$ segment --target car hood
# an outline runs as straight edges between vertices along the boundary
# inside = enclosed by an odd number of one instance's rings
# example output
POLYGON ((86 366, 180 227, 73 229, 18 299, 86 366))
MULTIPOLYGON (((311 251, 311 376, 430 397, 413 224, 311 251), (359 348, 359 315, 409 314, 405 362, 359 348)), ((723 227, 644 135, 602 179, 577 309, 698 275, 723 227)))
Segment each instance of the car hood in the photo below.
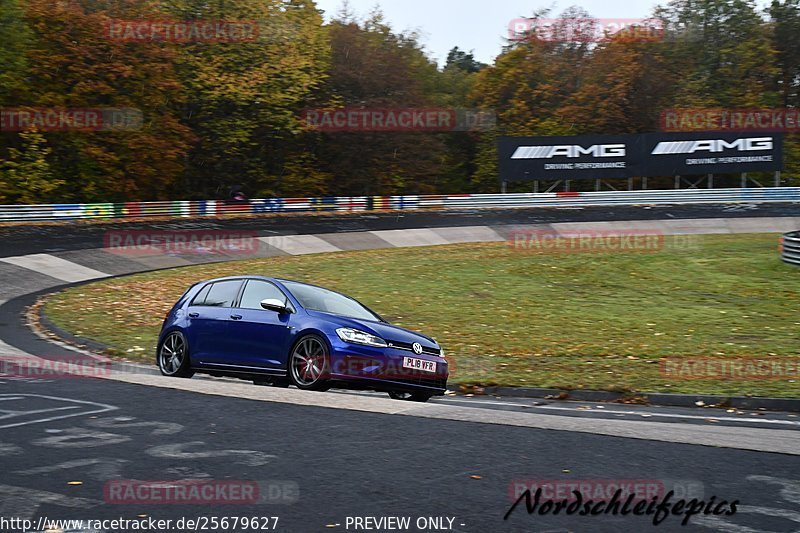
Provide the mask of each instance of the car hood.
POLYGON ((351 318, 318 311, 306 310, 310 316, 324 319, 337 324, 341 327, 348 327, 360 330, 377 336, 389 341, 401 342, 410 344, 416 342, 426 347, 440 349, 439 345, 431 338, 416 332, 386 323, 351 318))

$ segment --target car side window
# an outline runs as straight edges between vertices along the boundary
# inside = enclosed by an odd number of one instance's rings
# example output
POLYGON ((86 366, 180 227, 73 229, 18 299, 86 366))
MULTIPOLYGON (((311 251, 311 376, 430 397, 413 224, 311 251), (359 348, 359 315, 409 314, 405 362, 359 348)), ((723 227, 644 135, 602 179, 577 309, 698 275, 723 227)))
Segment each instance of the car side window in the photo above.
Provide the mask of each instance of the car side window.
POLYGON ((203 288, 202 288, 192 301, 190 305, 193 306, 200 306, 204 305, 208 294, 212 284, 208 284, 203 288))
POLYGON ((198 303, 197 299, 192 304, 215 307, 232 307, 241 285, 241 280, 228 280, 214 283, 209 289, 203 303, 198 303))
POLYGON ((243 309, 253 309, 262 310, 260 302, 266 299, 275 299, 284 302, 287 298, 280 289, 271 283, 260 280, 249 280, 243 292, 242 298, 239 307, 243 309))

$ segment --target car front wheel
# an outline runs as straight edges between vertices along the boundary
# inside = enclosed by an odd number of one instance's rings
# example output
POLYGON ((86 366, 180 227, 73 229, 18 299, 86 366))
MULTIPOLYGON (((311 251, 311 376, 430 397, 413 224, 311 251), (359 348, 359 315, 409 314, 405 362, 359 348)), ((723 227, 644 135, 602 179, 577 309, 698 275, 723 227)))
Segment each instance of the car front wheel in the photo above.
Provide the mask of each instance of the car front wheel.
POLYGON ((391 398, 397 400, 420 402, 424 403, 428 401, 432 396, 431 394, 420 392, 403 392, 393 391, 388 393, 391 398))
POLYGON ((316 335, 308 335, 301 338, 295 345, 290 355, 289 362, 289 376, 293 384, 300 390, 325 391, 330 388, 329 380, 330 366, 327 345, 323 339, 316 335))
POLYGON ((190 367, 188 344, 184 335, 178 331, 174 331, 169 333, 162 343, 158 352, 158 365, 162 375, 170 377, 191 378, 194 374, 190 367))

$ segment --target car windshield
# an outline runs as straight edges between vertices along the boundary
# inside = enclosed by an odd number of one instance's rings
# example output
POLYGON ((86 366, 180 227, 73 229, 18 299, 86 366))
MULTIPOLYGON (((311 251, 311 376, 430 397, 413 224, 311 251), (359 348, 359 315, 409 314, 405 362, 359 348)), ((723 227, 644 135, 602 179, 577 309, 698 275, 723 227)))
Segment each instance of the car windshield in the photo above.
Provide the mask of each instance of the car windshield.
POLYGON ((379 316, 355 300, 330 290, 300 283, 283 281, 283 283, 305 309, 329 313, 347 317, 375 321, 384 321, 379 316))

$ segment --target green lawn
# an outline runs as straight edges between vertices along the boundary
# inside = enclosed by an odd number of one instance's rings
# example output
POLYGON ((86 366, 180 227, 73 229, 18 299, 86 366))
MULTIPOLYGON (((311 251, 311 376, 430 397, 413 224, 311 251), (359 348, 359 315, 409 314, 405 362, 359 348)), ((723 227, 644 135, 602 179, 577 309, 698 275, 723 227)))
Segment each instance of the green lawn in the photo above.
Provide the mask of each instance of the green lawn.
POLYGON ((364 302, 393 323, 430 334, 443 345, 455 369, 452 382, 526 386, 656 392, 692 392, 800 397, 800 384, 793 380, 695 381, 669 379, 661 375, 659 361, 665 357, 721 357, 754 358, 800 356, 799 269, 780 263, 776 235, 700 236, 693 247, 672 246, 669 236, 664 250, 654 253, 520 253, 503 244, 475 244, 425 248, 348 252, 300 257, 285 257, 190 267, 99 282, 65 291, 50 298, 44 308, 49 318, 62 328, 109 345, 113 354, 150 363, 153 358, 156 336, 165 312, 190 284, 199 280, 231 274, 259 274, 307 281, 339 290, 364 302))

